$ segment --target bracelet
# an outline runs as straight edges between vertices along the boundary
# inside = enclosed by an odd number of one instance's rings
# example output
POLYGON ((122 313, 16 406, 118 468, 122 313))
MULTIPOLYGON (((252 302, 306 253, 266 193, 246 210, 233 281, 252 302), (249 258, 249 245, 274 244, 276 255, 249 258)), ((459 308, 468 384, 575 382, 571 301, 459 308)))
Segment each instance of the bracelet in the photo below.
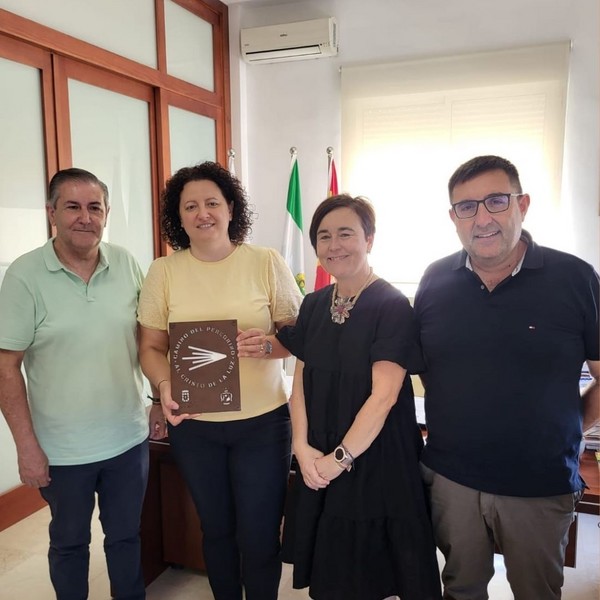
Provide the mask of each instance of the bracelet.
POLYGON ((151 400, 153 406, 154 405, 160 405, 161 403, 161 402, 160 398, 154 397, 150 395, 147 395, 147 398, 151 400))
POLYGON ((333 450, 333 456, 336 463, 344 469, 348 471, 352 469, 354 461, 353 455, 351 454, 343 443, 341 443, 333 450))
POLYGON ((156 388, 160 393, 160 385, 164 382, 169 380, 165 378, 166 379, 162 379, 157 383, 156 388))
POLYGON ((350 458, 352 463, 354 463, 354 457, 343 443, 339 444, 342 446, 349 458, 350 458))

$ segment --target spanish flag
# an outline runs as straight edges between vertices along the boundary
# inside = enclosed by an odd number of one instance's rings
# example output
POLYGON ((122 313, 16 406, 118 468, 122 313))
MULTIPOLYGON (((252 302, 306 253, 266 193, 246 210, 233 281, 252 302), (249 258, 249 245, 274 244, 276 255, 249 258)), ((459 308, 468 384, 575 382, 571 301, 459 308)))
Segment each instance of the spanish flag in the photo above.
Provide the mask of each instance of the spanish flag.
MULTIPOLYGON (((328 147, 329 162, 328 173, 328 183, 327 196, 328 198, 338 194, 338 185, 336 169, 334 160, 328 147)), ((321 265, 319 261, 317 261, 316 273, 314 291, 318 290, 331 284, 331 276, 321 265)))

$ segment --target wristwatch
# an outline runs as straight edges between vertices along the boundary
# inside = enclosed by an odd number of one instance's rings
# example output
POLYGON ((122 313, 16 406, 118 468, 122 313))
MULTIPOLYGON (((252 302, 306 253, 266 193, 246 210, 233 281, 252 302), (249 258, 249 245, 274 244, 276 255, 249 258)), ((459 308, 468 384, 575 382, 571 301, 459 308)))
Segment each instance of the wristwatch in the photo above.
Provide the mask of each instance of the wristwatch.
POLYGON ((273 346, 271 341, 267 339, 266 341, 265 339, 264 348, 265 356, 268 356, 272 354, 273 350, 273 346))
POLYGON ((348 471, 352 469, 354 458, 343 444, 339 444, 335 449, 333 455, 336 462, 340 467, 348 471))

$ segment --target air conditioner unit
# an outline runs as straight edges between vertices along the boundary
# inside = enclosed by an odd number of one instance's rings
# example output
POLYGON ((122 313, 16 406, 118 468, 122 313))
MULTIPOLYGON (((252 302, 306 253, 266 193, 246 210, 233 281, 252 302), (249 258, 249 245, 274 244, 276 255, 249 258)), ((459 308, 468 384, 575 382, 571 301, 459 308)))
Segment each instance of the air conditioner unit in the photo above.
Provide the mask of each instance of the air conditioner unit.
POLYGON ((241 50, 244 60, 249 63, 267 63, 335 56, 338 52, 337 27, 335 17, 325 18, 278 25, 241 29, 241 50))

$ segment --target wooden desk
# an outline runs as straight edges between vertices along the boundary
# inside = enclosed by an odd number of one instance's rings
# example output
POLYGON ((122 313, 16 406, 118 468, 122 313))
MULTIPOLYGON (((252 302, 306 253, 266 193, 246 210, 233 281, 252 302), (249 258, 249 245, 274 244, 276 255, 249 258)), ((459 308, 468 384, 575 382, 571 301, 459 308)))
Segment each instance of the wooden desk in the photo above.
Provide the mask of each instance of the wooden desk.
POLYGON ((569 538, 565 558, 565 566, 572 567, 576 567, 577 546, 578 512, 597 515, 600 515, 600 467, 593 451, 587 449, 580 458, 580 474, 585 481, 588 487, 585 491, 582 499, 577 506, 575 519, 569 530, 569 538))
POLYGON ((585 450, 580 460, 580 474, 585 481, 588 487, 585 491, 584 495, 577 508, 578 512, 596 515, 600 515, 600 464, 595 457, 594 451, 590 450, 585 450))
POLYGON ((205 570, 202 548, 202 534, 199 518, 187 487, 171 455, 168 441, 154 441, 150 440, 150 461, 148 485, 143 507, 141 526, 141 542, 142 564, 146 587, 169 566, 176 566, 200 570, 205 570))
MULTIPOLYGON (((142 563, 146 585, 148 585, 168 567, 173 565, 194 569, 205 570, 202 548, 202 536, 200 522, 187 487, 177 468, 171 455, 168 441, 150 441, 150 465, 148 486, 143 508, 141 528, 142 554, 142 563)), ((592 451, 585 451, 581 460, 581 473, 589 488, 578 506, 578 512, 600 515, 600 468, 592 451)), ((566 566, 575 566, 577 538, 577 520, 572 524, 569 534, 569 544, 567 548, 566 566)))

